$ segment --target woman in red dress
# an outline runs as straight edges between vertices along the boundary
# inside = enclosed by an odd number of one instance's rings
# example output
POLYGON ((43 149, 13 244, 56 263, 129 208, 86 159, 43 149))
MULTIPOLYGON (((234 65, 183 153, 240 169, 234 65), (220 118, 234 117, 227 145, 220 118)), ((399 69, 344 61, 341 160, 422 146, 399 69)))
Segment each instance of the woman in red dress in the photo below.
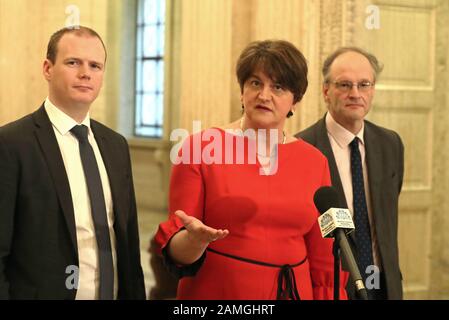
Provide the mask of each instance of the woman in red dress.
MULTIPOLYGON (((237 64, 237 77, 240 85, 243 114, 242 118, 222 128, 212 128, 187 138, 174 162, 170 184, 169 219, 161 224, 155 238, 159 254, 163 254, 167 267, 180 277, 177 299, 333 299, 333 269, 332 240, 322 238, 317 221, 318 213, 313 202, 313 195, 319 187, 330 185, 330 177, 326 158, 314 147, 286 133, 284 127, 286 119, 292 116, 307 87, 307 64, 301 52, 287 41, 263 41, 251 43, 241 54, 237 64)), ((347 276, 342 276, 340 298, 346 298, 344 287, 347 276)))

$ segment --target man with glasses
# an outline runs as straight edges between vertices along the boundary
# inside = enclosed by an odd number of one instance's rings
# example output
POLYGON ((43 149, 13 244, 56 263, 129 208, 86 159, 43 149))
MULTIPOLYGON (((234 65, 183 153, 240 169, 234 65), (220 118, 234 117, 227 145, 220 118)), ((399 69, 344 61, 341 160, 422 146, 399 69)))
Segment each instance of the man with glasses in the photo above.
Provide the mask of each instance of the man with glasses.
MULTIPOLYGON (((398 243, 398 201, 403 179, 404 148, 400 137, 396 132, 380 127, 364 119, 370 110, 375 91, 375 84, 382 67, 375 56, 358 47, 344 47, 335 51, 325 60, 322 71, 324 81, 322 91, 328 110, 325 116, 313 125, 296 135, 318 148, 328 158, 333 186, 338 190, 341 204, 352 212, 356 229, 349 236, 358 265, 371 299, 402 299, 402 277, 399 266, 398 243)), ((347 288, 350 298, 357 299, 351 280, 347 288)))

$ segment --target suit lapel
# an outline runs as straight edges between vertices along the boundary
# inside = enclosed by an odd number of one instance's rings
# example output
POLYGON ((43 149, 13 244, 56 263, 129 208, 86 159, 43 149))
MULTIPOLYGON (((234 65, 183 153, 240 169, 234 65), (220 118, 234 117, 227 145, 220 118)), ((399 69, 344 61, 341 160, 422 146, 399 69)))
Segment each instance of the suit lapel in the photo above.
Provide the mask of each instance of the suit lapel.
POLYGON ((67 175, 62 157, 52 125, 45 110, 43 104, 40 109, 35 112, 33 116, 36 126, 35 134, 47 163, 52 178, 54 183, 56 192, 62 209, 73 246, 77 252, 76 226, 75 222, 73 204, 70 188, 67 175))
POLYGON ((382 153, 381 146, 378 139, 369 124, 365 120, 365 128, 364 137, 366 145, 365 147, 366 151, 366 161, 368 176, 370 192, 372 212, 375 221, 374 222, 376 226, 376 230, 381 230, 380 222, 384 220, 379 217, 382 213, 380 206, 380 196, 382 193, 381 186, 382 172, 383 172, 381 155, 382 153))
POLYGON ((110 141, 95 121, 91 121, 91 128, 93 132, 102 157, 103 162, 105 166, 107 173, 111 190, 111 193, 113 205, 113 210, 116 223, 115 224, 115 228, 117 233, 117 226, 121 226, 121 230, 126 230, 122 227, 125 226, 125 218, 123 214, 121 214, 123 211, 121 207, 122 205, 119 195, 122 188, 119 187, 125 182, 120 180, 120 172, 125 169, 120 167, 119 162, 117 162, 117 154, 112 151, 114 151, 113 147, 110 142, 110 141))

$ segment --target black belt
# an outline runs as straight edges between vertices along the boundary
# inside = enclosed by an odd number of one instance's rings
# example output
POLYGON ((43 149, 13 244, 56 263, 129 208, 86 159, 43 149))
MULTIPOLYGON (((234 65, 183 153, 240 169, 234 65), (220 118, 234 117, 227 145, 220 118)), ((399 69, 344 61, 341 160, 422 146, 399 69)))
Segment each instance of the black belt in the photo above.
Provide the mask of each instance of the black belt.
POLYGON ((207 252, 208 251, 227 257, 241 261, 253 264, 269 267, 280 268, 278 279, 277 300, 286 300, 290 299, 295 300, 301 300, 297 289, 294 271, 293 268, 298 266, 302 264, 307 260, 307 256, 301 261, 295 264, 291 265, 288 264, 280 265, 263 262, 258 261, 233 255, 225 253, 223 253, 211 248, 207 248, 207 252))

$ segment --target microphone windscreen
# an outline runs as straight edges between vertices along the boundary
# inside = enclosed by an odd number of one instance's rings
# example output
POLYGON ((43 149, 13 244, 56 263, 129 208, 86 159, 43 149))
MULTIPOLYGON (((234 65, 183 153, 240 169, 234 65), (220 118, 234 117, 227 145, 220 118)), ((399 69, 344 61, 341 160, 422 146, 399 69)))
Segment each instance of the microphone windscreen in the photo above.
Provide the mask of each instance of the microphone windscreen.
POLYGON ((323 186, 325 187, 321 187, 315 192, 314 197, 314 203, 320 214, 322 214, 331 208, 338 208, 340 207, 339 202, 339 197, 337 192, 335 188, 331 186, 323 186))

